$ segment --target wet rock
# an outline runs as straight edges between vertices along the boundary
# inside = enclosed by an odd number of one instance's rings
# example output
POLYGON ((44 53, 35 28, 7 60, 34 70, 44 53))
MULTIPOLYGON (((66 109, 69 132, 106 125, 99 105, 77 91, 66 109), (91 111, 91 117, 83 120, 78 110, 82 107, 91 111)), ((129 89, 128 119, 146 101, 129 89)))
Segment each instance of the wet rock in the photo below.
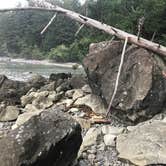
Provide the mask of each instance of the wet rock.
POLYGON ((65 114, 64 114, 59 110, 54 110, 52 111, 45 111, 38 115, 34 116, 21 126, 16 129, 11 131, 7 136, 0 139, 0 152, 1 150, 0 160, 1 166, 17 166, 21 165, 28 166, 33 166, 37 165, 44 166, 48 165, 51 166, 67 166, 71 164, 75 159, 81 143, 82 142, 80 126, 72 119, 65 114))
POLYGON ((119 153, 119 157, 128 160, 137 165, 142 165, 140 166, 146 165, 157 164, 155 165, 161 164, 165 165, 166 163, 166 144, 165 139, 166 127, 166 123, 158 121, 154 121, 152 122, 148 121, 135 127, 135 129, 128 133, 120 135, 117 138, 117 149, 119 153))
MULTIPOLYGON (((144 49, 132 46, 127 49, 125 56, 124 62, 118 88, 117 93, 113 102, 112 109, 112 114, 125 122, 137 123, 144 120, 152 118, 157 113, 161 112, 166 99, 166 80, 162 74, 161 67, 153 56, 151 56, 151 53, 144 49)), ((119 41, 111 42, 103 42, 95 44, 94 43, 89 53, 84 60, 84 67, 87 74, 90 85, 94 93, 101 96, 108 105, 112 96, 119 66, 123 43, 119 41), (96 47, 100 48, 95 50, 96 47)))
POLYGON ((1 107, 0 110, 0 121, 3 122, 11 121, 16 120, 20 112, 19 108, 15 106, 8 106, 5 108, 6 107, 1 107))
POLYGON ((77 105, 84 105, 88 106, 96 113, 100 114, 104 114, 106 113, 106 109, 101 99, 99 99, 101 98, 97 96, 92 94, 88 94, 90 95, 87 95, 81 98, 78 98, 74 104, 77 105))

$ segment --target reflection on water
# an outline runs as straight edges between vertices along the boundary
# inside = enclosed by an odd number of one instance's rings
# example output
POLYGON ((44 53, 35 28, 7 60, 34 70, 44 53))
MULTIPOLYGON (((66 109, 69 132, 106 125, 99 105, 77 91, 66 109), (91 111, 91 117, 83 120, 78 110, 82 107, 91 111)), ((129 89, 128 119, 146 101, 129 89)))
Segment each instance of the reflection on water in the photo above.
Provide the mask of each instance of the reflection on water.
POLYGON ((61 72, 77 74, 84 73, 82 68, 80 67, 79 69, 75 70, 72 69, 72 65, 71 63, 65 64, 61 64, 49 63, 46 61, 25 60, 21 59, 14 59, 4 58, 0 58, 0 74, 3 74, 7 76, 8 78, 16 80, 26 80, 32 76, 34 74, 39 74, 43 76, 47 77, 52 73, 63 73, 61 72))

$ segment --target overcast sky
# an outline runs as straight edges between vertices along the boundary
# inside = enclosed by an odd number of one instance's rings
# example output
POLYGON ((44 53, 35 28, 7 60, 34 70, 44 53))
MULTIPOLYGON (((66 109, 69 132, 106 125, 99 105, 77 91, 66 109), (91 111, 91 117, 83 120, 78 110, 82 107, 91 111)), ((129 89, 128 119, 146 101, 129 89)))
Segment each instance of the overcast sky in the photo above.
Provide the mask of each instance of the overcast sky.
MULTIPOLYGON (((27 5, 26 0, 0 0, 0 8, 7 8, 16 6, 19 2, 23 5, 26 5, 26 3, 27 5)), ((85 0, 79 0, 83 3, 85 0)))

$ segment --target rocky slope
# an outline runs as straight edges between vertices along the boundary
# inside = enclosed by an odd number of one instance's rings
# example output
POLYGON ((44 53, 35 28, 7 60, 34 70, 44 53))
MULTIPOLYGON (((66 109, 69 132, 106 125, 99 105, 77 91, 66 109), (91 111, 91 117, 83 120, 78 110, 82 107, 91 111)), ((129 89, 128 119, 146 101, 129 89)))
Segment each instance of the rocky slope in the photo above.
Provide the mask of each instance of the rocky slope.
POLYGON ((107 105, 112 92, 113 83, 116 75, 120 51, 122 44, 119 42, 111 43, 107 42, 105 43, 95 44, 90 48, 91 52, 84 62, 88 75, 88 79, 84 76, 79 75, 75 76, 63 73, 59 74, 52 74, 48 80, 40 76, 35 76, 27 82, 20 82, 9 80, 6 76, 1 76, 0 94, 4 94, 0 98, 0 152, 1 150, 0 162, 2 166, 8 166, 31 165, 40 166, 44 165, 55 166, 123 166, 166 165, 166 159, 165 132, 166 128, 165 89, 165 78, 163 74, 163 69, 156 59, 152 58, 147 51, 133 47, 128 49, 123 71, 121 77, 119 89, 113 105, 113 110, 110 117, 105 117, 107 105), (116 57, 110 54, 118 55, 116 57), (115 66, 112 66, 114 61, 115 66), (109 62, 108 66, 106 61, 109 62), (146 121, 143 120, 150 119, 146 121))

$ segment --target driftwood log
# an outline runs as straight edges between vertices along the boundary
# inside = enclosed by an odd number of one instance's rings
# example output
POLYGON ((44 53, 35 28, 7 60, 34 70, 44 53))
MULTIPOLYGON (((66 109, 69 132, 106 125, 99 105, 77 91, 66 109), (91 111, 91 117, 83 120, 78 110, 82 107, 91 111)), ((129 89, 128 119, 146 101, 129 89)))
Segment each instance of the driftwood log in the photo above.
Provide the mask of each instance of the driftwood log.
POLYGON ((145 48, 153 52, 161 55, 166 56, 166 47, 165 47, 161 45, 145 39, 143 38, 139 38, 139 41, 137 36, 123 31, 119 29, 115 28, 111 26, 100 22, 82 15, 78 13, 62 8, 58 6, 54 6, 53 8, 30 7, 16 8, 0 9, 0 12, 16 11, 35 10, 42 11, 46 11, 55 12, 63 14, 68 17, 82 24, 96 28, 105 32, 111 35, 113 35, 120 39, 126 40, 124 39, 128 38, 128 43, 134 44, 141 47, 145 48))

